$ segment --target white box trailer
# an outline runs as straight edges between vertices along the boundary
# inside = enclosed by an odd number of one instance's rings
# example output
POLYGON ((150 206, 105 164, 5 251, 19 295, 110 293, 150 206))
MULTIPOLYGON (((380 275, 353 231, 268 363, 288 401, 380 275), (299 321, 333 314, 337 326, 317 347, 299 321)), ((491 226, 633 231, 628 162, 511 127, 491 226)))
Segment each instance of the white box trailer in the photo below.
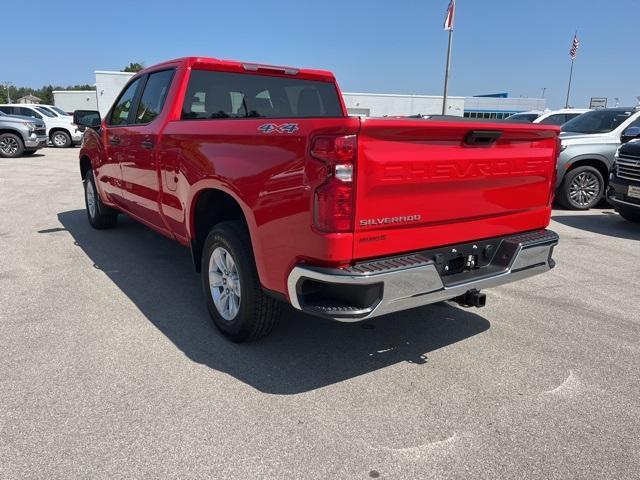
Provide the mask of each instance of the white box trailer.
POLYGON ((54 105, 71 114, 76 110, 97 110, 98 106, 96 94, 96 90, 61 90, 59 91, 53 91, 54 105))
POLYGON ((100 113, 103 118, 109 110, 124 86, 134 74, 130 72, 104 71, 95 71, 96 83, 97 109, 100 113))

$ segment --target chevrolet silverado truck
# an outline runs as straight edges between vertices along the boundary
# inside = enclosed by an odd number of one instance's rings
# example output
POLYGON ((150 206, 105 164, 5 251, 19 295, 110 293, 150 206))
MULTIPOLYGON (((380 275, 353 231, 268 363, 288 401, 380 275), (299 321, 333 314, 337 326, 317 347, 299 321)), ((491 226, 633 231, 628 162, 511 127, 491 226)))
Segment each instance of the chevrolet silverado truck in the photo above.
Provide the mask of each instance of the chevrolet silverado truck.
POLYGON ((190 249, 196 270, 200 272, 207 308, 218 330, 235 342, 259 338, 273 330, 285 302, 303 312, 343 322, 353 322, 450 299, 464 306, 483 306, 487 297, 479 291, 544 272, 555 266, 551 255, 559 237, 548 229, 553 198, 559 129, 554 126, 441 119, 349 118, 335 79, 331 72, 191 57, 148 67, 131 78, 103 120, 96 111, 75 111, 74 123, 85 128, 79 161, 89 223, 98 230, 116 226, 118 213, 124 213, 190 249))

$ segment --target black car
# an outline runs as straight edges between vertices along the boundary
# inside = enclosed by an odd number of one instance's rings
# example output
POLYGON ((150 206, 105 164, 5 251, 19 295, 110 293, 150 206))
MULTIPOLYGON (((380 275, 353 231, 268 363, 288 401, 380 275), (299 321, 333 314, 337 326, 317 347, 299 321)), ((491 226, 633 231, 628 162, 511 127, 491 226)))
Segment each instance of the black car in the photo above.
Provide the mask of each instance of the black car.
POLYGON ((640 222, 640 141, 632 141, 622 145, 619 150, 615 158, 615 163, 612 167, 607 195, 608 200, 615 208, 620 215, 627 220, 634 222, 640 222))

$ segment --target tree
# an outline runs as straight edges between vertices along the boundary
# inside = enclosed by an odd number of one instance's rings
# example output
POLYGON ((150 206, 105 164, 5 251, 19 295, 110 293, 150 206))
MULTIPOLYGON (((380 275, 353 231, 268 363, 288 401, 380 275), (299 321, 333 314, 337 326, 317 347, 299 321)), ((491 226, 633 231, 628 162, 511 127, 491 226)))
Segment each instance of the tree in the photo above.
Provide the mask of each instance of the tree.
POLYGON ((127 72, 131 72, 135 73, 140 71, 144 69, 144 65, 141 63, 136 62, 132 62, 122 70, 120 71, 127 72))
POLYGON ((40 98, 41 103, 45 104, 50 105, 54 104, 53 91, 54 89, 52 85, 48 85, 36 92, 36 96, 40 98))

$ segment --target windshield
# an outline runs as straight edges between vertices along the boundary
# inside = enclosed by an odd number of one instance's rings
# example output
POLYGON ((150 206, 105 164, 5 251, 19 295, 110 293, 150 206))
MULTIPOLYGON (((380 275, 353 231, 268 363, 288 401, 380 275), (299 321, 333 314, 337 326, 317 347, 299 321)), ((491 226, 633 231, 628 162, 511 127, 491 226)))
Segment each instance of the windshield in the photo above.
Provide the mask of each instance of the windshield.
POLYGON ((56 117, 57 115, 52 112, 44 107, 35 107, 35 109, 49 117, 56 117))
POLYGON ((571 132, 589 134, 608 133, 615 129, 632 115, 633 111, 615 110, 597 110, 595 111, 587 112, 573 119, 562 125, 561 131, 566 132, 571 132))
POLYGON ((505 120, 507 121, 518 122, 532 122, 540 116, 539 114, 531 113, 524 113, 520 114, 515 114, 510 116, 505 120))
POLYGON ((63 110, 58 107, 54 106, 50 106, 49 109, 54 111, 59 114, 63 116, 69 116, 69 114, 63 110))

